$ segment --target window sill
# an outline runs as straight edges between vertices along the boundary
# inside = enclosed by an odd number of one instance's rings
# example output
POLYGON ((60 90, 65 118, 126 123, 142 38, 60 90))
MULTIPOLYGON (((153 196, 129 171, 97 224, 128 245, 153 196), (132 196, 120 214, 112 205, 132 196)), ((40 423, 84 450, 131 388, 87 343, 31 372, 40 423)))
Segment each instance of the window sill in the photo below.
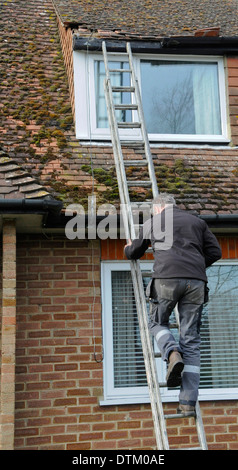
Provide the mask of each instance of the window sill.
MULTIPOLYGON (((199 391, 199 402, 206 401, 227 401, 234 400, 238 401, 238 389, 231 389, 203 390, 205 389, 199 391)), ((151 403, 149 397, 144 396, 139 397, 127 396, 129 397, 106 399, 99 399, 99 406, 109 406, 122 405, 120 406, 126 405, 147 404, 151 403)), ((163 403, 178 403, 178 397, 179 391, 177 390, 172 394, 167 395, 162 395, 161 398, 163 403)))
MULTIPOLYGON (((203 146, 209 146, 213 147, 216 145, 220 146, 223 145, 227 147, 231 142, 231 140, 225 137, 221 137, 195 138, 185 138, 184 136, 173 138, 175 137, 162 136, 158 137, 149 135, 149 143, 152 145, 176 145, 203 146)), ((99 135, 93 134, 89 136, 78 134, 76 134, 76 138, 82 143, 101 145, 103 144, 108 145, 112 145, 111 136, 109 135, 99 135)), ((140 142, 141 139, 137 136, 121 136, 120 139, 121 141, 132 142, 140 142)))

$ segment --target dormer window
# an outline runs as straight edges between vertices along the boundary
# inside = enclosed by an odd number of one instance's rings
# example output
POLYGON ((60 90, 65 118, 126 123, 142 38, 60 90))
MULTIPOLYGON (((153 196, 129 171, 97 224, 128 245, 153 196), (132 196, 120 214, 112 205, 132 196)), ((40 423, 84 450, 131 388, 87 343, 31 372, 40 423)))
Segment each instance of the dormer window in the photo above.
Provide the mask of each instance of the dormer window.
MULTIPOLYGON (((141 90, 144 113, 149 138, 151 142, 185 142, 215 143, 228 142, 226 107, 225 79, 223 58, 206 56, 149 56, 134 54, 135 67, 141 90)), ((110 140, 110 135, 103 84, 105 76, 104 62, 101 54, 90 54, 74 51, 76 114, 76 134, 79 139, 110 140)), ((124 54, 120 55, 110 54, 110 66, 114 69, 128 69, 129 65, 124 54)), ((130 74, 125 72, 113 72, 112 77, 113 85, 130 85, 130 74)), ((136 111, 118 111, 118 119, 122 121, 136 121, 136 111)), ((118 92, 115 96, 118 104, 133 103, 133 95, 118 92)), ((140 136, 137 130, 122 131, 122 137, 134 140, 140 136)))

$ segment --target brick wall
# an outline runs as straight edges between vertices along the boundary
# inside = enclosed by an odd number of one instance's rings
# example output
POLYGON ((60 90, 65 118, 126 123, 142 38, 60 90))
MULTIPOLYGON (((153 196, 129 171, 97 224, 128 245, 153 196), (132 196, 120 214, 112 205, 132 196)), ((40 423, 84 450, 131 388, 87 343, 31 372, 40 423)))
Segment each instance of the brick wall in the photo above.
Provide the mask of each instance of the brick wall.
POLYGON ((17 352, 16 375, 16 416, 15 449, 71 449, 81 441, 82 448, 87 448, 101 436, 95 429, 102 414, 97 405, 98 395, 102 393, 102 365, 94 362, 94 336, 96 352, 100 355, 101 349, 101 336, 99 282, 99 243, 76 242, 54 239, 24 237, 19 240, 17 255, 18 274, 17 297, 17 352), (92 306, 95 302, 93 313, 92 306))
MULTIPOLYGON (((15 449, 34 449, 38 450, 71 449, 89 450, 118 449, 153 449, 155 444, 151 414, 149 405, 107 406, 99 407, 99 397, 103 397, 103 380, 102 363, 95 361, 94 352, 94 341, 98 361, 101 357, 101 343, 100 264, 100 242, 70 241, 57 237, 48 239, 36 236, 22 236, 18 239, 17 260, 17 319, 15 449), (91 310, 94 303, 94 316, 91 310)), ((224 402, 202 402, 201 406, 208 442, 211 449, 238 449, 237 416, 237 401, 224 402)), ((180 443, 184 446, 197 445, 192 418, 184 420, 170 420, 168 431, 171 446, 177 447, 180 443)), ((115 244, 113 240, 106 258, 105 247, 108 242, 104 241, 102 245, 102 259, 115 259, 115 244)), ((234 242, 223 237, 224 246, 228 243, 231 250, 234 242)), ((165 404, 166 410, 175 410, 175 404, 165 404)), ((120 241, 121 249, 124 243, 120 241)))
POLYGON ((0 450, 12 450, 14 447, 14 428, 15 406, 15 350, 16 328, 16 229, 14 220, 3 220, 3 251, 2 274, 2 294, 1 349, 1 373, 0 380, 1 384, 0 403, 0 450))

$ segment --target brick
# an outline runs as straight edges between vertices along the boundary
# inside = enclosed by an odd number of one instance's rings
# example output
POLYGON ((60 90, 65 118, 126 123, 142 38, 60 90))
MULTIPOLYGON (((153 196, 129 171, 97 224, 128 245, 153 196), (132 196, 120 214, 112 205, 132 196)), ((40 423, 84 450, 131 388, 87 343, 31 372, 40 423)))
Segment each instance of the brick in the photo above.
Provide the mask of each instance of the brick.
POLYGON ((42 436, 46 435, 61 434, 65 433, 65 426, 56 425, 54 426, 50 426, 44 427, 42 428, 40 433, 42 436))
POLYGON ((75 451, 79 450, 79 446, 80 448, 80 450, 90 450, 91 448, 91 442, 83 442, 85 443, 80 443, 80 446, 77 442, 77 444, 67 444, 66 449, 69 450, 77 450, 75 451))
MULTIPOLYGON (((100 441, 92 442, 91 445, 91 450, 112 450, 117 448, 117 442, 114 440, 108 440, 106 441, 100 441)), ((130 445, 129 443, 128 446, 130 445)), ((120 447, 121 449, 121 446, 120 447)))
POLYGON ((77 401, 75 398, 66 398, 62 399, 55 399, 54 402, 54 406, 63 406, 76 405, 77 401))
POLYGON ((103 439, 103 433, 101 432, 93 432, 91 433, 80 433, 79 438, 80 441, 92 441, 100 439, 103 439))
POLYGON ((53 442, 58 443, 64 443, 73 442, 77 442, 77 435, 73 434, 68 434, 66 435, 65 434, 61 435, 53 436, 53 442))
POLYGON ((190 441, 190 436, 174 436, 170 437, 170 443, 171 445, 175 445, 188 444, 190 441))
POLYGON ((30 446, 38 446, 35 448, 39 448, 40 445, 45 444, 50 444, 51 442, 51 438, 50 436, 46 436, 42 437, 38 436, 39 437, 35 437, 27 438, 26 440, 26 444, 30 446))
POLYGON ((235 58, 231 57, 228 57, 227 59, 227 63, 228 69, 233 67, 238 68, 238 58, 234 57, 235 58))
POLYGON ((229 434, 225 433, 227 434, 219 434, 215 435, 215 441, 218 442, 225 442, 223 443, 238 441, 238 435, 233 433, 229 434))

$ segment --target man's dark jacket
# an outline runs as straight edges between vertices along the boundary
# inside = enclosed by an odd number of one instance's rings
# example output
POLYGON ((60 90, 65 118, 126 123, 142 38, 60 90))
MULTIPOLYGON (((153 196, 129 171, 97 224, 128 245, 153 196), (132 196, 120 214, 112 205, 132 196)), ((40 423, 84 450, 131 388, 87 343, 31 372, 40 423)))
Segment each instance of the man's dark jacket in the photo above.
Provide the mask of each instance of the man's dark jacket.
POLYGON ((216 238, 209 229, 205 221, 183 210, 178 209, 176 206, 170 206, 167 210, 173 211, 172 215, 173 221, 173 231, 172 246, 168 249, 157 249, 158 245, 156 242, 160 242, 163 247, 163 237, 159 240, 157 235, 159 231, 158 226, 165 234, 164 239, 166 239, 166 230, 171 229, 166 226, 165 209, 161 214, 156 215, 151 219, 146 221, 139 233, 139 238, 134 240, 131 245, 125 248, 125 253, 128 259, 137 259, 141 258, 149 246, 152 246, 154 257, 154 264, 152 277, 165 279, 170 278, 192 278, 207 281, 206 268, 221 258, 222 253, 216 238))

